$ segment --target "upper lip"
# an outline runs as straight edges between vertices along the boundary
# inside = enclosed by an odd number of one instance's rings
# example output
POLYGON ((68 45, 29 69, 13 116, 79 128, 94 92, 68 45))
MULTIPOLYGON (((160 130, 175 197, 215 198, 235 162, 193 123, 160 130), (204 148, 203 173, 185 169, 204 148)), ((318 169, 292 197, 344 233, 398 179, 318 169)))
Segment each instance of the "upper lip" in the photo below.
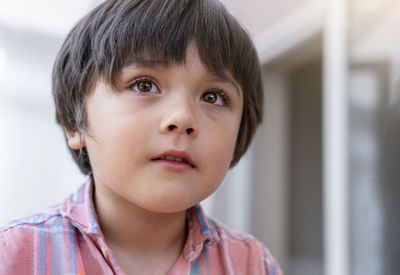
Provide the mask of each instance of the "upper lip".
POLYGON ((189 155, 184 151, 180 150, 170 150, 166 151, 151 160, 156 160, 167 156, 171 156, 176 158, 180 158, 182 159, 193 167, 195 167, 194 163, 193 162, 189 155))

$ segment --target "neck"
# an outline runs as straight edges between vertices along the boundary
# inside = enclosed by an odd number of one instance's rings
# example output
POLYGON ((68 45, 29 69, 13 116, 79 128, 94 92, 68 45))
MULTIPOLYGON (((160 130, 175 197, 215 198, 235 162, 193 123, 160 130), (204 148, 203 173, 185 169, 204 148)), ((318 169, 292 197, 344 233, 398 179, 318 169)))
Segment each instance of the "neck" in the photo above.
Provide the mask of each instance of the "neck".
POLYGON ((185 223, 186 215, 186 211, 175 213, 156 213, 139 207, 123 199, 104 186, 97 186, 94 195, 94 202, 100 225, 106 241, 112 250, 118 250, 132 255, 136 255, 142 257, 149 256, 175 255, 177 259, 183 248, 186 233, 185 223))

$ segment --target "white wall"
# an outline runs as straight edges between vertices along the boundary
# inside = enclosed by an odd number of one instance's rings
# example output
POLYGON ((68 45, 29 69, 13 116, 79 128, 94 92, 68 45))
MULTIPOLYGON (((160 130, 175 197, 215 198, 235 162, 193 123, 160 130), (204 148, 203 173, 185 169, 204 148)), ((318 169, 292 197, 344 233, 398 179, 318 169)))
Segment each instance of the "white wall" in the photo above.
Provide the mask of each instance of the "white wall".
POLYGON ((55 123, 53 106, 50 88, 50 77, 52 65, 57 51, 61 44, 61 40, 22 29, 0 26, 0 47, 3 53, 0 83, 0 145, 0 203, 0 224, 17 217, 41 210, 53 204, 61 202, 66 195, 77 187, 79 183, 83 182, 83 178, 73 164, 67 151, 61 130, 55 123))

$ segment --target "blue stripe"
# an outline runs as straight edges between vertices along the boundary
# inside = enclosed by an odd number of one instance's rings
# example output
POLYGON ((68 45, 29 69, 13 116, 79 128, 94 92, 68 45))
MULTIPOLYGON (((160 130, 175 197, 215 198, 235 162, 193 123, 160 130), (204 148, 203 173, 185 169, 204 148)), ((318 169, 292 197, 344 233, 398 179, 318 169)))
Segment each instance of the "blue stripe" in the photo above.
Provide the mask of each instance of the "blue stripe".
POLYGON ((66 272, 65 263, 65 259, 64 236, 64 225, 61 219, 56 219, 51 222, 51 236, 52 258, 52 262, 56 264, 52 264, 52 274, 63 274, 66 272))
POLYGON ((207 275, 210 275, 210 264, 209 253, 207 245, 205 245, 203 249, 204 253, 205 261, 206 263, 207 275))
POLYGON ((200 257, 198 257, 198 259, 192 264, 191 269, 190 275, 201 275, 201 268, 200 257))
POLYGON ((205 220, 205 218, 202 214, 201 216, 200 208, 196 208, 195 211, 196 213, 200 224, 201 230, 203 234, 209 231, 210 231, 210 230, 205 220))
POLYGON ((69 244, 69 260, 70 270, 70 274, 77 274, 77 269, 78 271, 77 264, 76 244, 76 236, 73 225, 69 223, 68 222, 69 228, 68 232, 69 244))
POLYGON ((88 215, 88 217, 90 225, 90 230, 91 228, 92 233, 97 234, 99 230, 99 226, 94 214, 95 213, 94 208, 92 204, 93 202, 91 198, 92 193, 93 195, 93 189, 92 191, 93 186, 91 184, 87 184, 85 189, 84 198, 84 203, 85 203, 87 199, 88 215))
POLYGON ((216 233, 216 229, 212 220, 207 217, 203 214, 200 206, 199 206, 195 208, 195 210, 200 226, 203 235, 205 235, 209 240, 213 240, 213 236, 211 235, 216 233))
POLYGON ((47 258, 46 254, 47 248, 47 232, 46 232, 44 224, 40 224, 38 225, 39 229, 39 270, 40 270, 39 274, 46 274, 47 272, 47 258))

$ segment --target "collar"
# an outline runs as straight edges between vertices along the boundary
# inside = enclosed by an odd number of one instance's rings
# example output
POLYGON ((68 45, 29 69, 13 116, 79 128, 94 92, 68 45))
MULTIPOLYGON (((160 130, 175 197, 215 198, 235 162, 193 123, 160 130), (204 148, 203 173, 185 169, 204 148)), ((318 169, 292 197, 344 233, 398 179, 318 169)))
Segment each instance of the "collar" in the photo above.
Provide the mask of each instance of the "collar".
MULTIPOLYGON (((85 183, 81 185, 77 191, 69 196, 63 203, 61 207, 61 215, 66 218, 68 218, 75 227, 87 234, 95 235, 101 233, 93 202, 93 196, 94 182, 90 176, 85 183)), ((186 218, 187 228, 187 237, 183 251, 183 255, 188 261, 193 262, 199 257, 205 245, 210 246, 219 242, 220 240, 216 227, 215 222, 204 214, 202 207, 197 205, 187 210, 186 218)))
POLYGON ((71 194, 63 203, 61 207, 61 214, 64 218, 68 218, 74 226, 87 234, 99 234, 100 230, 96 213, 94 210, 93 197, 93 190, 94 186, 93 182, 92 177, 88 177, 87 181, 82 185, 78 189, 75 193, 71 194))
POLYGON ((187 237, 183 253, 184 256, 188 261, 193 262, 199 257, 205 245, 210 246, 215 244, 221 241, 216 228, 215 222, 204 214, 202 207, 200 205, 196 205, 187 211, 187 229, 188 227, 187 237))

